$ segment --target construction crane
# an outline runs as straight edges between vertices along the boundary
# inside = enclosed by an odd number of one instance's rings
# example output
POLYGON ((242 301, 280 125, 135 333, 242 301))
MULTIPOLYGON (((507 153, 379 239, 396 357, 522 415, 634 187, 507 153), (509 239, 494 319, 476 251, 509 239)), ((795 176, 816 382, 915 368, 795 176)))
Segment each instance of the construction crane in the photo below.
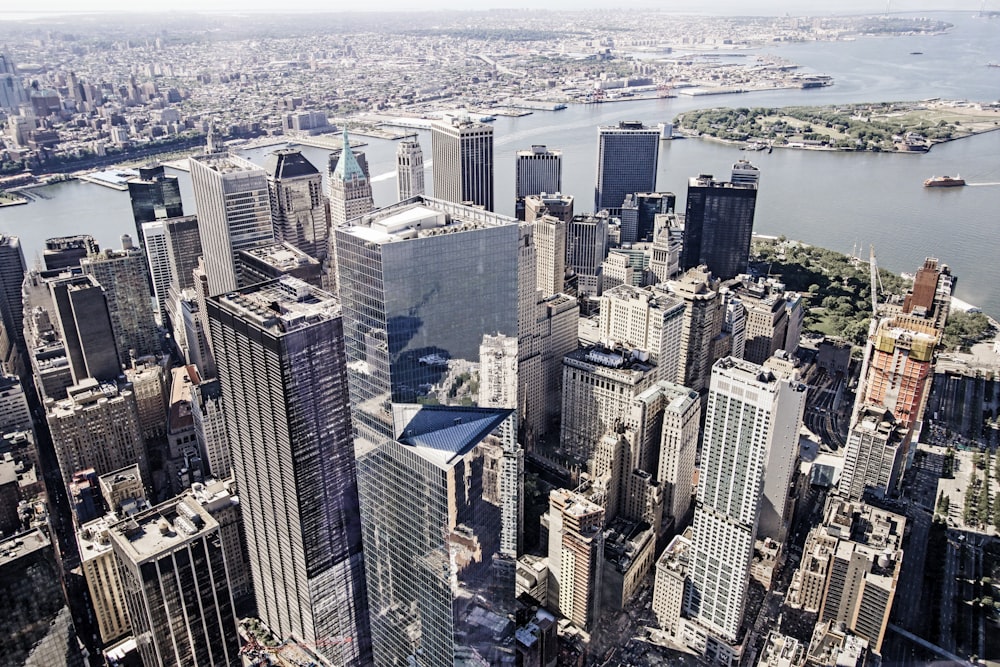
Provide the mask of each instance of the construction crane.
POLYGON ((878 317, 878 294, 882 286, 876 261, 876 257, 873 244, 870 247, 870 287, 871 293, 872 315, 873 319, 878 317))

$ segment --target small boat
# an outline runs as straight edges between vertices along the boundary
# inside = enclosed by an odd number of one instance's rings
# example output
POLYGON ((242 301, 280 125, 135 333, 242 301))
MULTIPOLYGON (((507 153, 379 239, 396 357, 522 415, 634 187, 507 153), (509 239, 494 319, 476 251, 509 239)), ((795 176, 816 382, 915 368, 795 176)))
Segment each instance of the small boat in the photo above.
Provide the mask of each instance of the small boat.
POLYGON ((935 176, 924 181, 924 187, 952 187, 965 186, 967 182, 959 176, 954 177, 946 176, 935 176))
POLYGON ((923 55, 923 52, 921 51, 914 51, 909 53, 911 54, 909 55, 923 55))

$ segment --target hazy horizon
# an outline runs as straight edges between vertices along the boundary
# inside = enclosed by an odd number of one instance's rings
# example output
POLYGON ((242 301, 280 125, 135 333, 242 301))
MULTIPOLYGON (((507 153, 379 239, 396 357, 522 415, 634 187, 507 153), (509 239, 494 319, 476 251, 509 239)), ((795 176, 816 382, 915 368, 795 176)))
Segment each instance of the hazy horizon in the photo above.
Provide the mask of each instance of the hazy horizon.
MULTIPOLYGON (((430 0, 417 6, 406 0, 377 0, 364 4, 362 9, 350 4, 335 6, 319 0, 291 0, 280 5, 263 0, 175 0, 168 5, 142 5, 120 0, 91 0, 83 4, 66 0, 37 0, 28 11, 24 5, 0 9, 0 19, 28 19, 49 15, 76 15, 92 13, 123 13, 134 14, 171 12, 176 13, 343 13, 455 11, 487 11, 493 9, 582 10, 611 9, 605 0, 550 0, 542 8, 524 0, 489 0, 485 3, 472 3, 459 0, 430 0)), ((845 0, 833 6, 818 6, 802 0, 765 0, 698 2, 688 0, 666 3, 649 0, 627 0, 615 4, 616 9, 656 10, 692 14, 721 15, 838 15, 858 13, 884 13, 887 9, 893 13, 928 11, 973 11, 981 9, 984 4, 976 0, 960 0, 946 4, 939 0, 916 0, 883 2, 875 0, 845 0)), ((989 0, 985 4, 987 10, 1000 11, 1000 0, 989 0)))

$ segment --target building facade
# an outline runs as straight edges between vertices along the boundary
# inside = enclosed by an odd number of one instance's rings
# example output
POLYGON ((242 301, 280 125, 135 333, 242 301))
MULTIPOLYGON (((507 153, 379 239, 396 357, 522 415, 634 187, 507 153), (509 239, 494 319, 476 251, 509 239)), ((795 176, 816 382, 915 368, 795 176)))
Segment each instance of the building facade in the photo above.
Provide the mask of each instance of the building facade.
POLYGON ((239 488, 259 616, 275 634, 317 644, 317 650, 336 664, 359 666, 371 663, 364 569, 347 389, 342 318, 336 298, 295 278, 287 277, 208 299, 208 308, 221 384, 226 403, 226 427, 236 482, 239 488), (274 368, 273 373, 261 374, 261 368, 274 368))
POLYGON ((685 270, 704 265, 719 279, 728 280, 747 271, 757 192, 756 182, 744 182, 740 183, 717 181, 710 175, 700 175, 689 180, 685 217, 684 237, 680 267, 685 270))
POLYGON ((453 119, 434 123, 431 127, 434 194, 435 198, 456 203, 482 207, 488 211, 494 211, 494 189, 493 128, 488 125, 472 122, 467 119, 453 119))
POLYGON ((598 157, 594 212, 606 210, 613 216, 620 215, 625 196, 639 192, 655 192, 660 135, 658 128, 648 127, 637 121, 622 121, 616 126, 602 126, 598 128, 598 157))
POLYGON ((422 150, 418 140, 414 139, 404 140, 398 144, 396 157, 397 163, 397 192, 399 201, 404 201, 412 197, 425 194, 425 180, 422 150))
POLYGON ((264 159, 264 168, 266 172, 271 205, 271 212, 275 241, 287 242, 309 255, 321 260, 327 256, 329 241, 330 209, 322 188, 322 175, 297 149, 283 149, 271 153, 264 159))

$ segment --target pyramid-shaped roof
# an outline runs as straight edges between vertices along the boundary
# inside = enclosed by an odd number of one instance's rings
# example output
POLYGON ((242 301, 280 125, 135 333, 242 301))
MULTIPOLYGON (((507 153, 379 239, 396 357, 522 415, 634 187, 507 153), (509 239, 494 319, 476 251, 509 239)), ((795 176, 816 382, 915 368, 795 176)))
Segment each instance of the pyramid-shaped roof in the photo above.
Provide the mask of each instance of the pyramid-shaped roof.
POLYGON ((311 176, 319 173, 315 166, 305 158, 299 150, 291 149, 280 149, 269 154, 264 158, 263 167, 269 176, 275 180, 286 179, 303 176, 311 176))
POLYGON ((351 148, 346 127, 343 129, 343 149, 333 174, 335 176, 341 180, 346 181, 356 179, 361 180, 365 180, 366 176, 351 148))
POLYGON ((510 416, 513 410, 507 409, 393 404, 393 413, 399 442, 412 447, 416 453, 439 467, 448 468, 495 430, 510 416))

